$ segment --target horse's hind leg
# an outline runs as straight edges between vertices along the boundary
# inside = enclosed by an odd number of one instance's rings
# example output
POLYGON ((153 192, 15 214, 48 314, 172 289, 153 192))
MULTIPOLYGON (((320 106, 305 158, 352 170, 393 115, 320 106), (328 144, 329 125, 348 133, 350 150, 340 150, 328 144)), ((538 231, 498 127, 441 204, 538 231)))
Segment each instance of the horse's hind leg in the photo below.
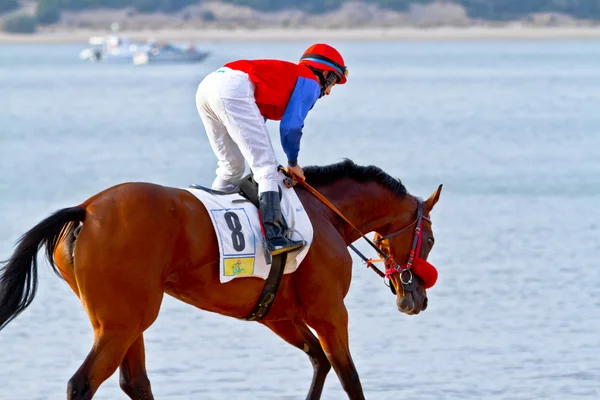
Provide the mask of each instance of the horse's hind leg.
POLYGON ((312 362, 314 371, 311 386, 308 394, 306 400, 315 400, 320 399, 326 377, 331 368, 331 365, 324 352, 319 341, 314 335, 303 321, 274 321, 272 322, 266 322, 265 325, 287 342, 304 351, 308 356, 312 362))
POLYGON ((143 343, 142 334, 154 321, 158 315, 163 293, 159 284, 150 285, 148 281, 140 280, 132 280, 127 283, 129 287, 122 285, 123 281, 109 284, 107 280, 100 278, 94 290, 82 290, 82 299, 93 326, 95 337, 94 344, 84 363, 69 381, 67 400, 87 400, 91 398, 101 384, 116 371, 121 363, 132 370, 124 373, 129 375, 131 371, 132 383, 142 385, 145 372, 143 367, 143 343))
POLYGON ((143 335, 140 335, 130 347, 125 356, 120 366, 120 385, 122 390, 133 400, 153 400, 154 398, 151 392, 150 382, 147 375, 145 364, 145 355, 143 335))
POLYGON ((101 383, 113 374, 130 346, 135 340, 137 333, 128 328, 117 328, 115 329, 95 329, 95 338, 93 347, 82 365, 69 381, 67 392, 67 400, 91 400, 101 383))
POLYGON ((124 332, 120 334, 104 334, 101 340, 97 340, 87 359, 69 382, 67 399, 91 399, 101 383, 115 372, 121 358, 120 375, 120 384, 123 391, 133 400, 153 400, 149 381, 146 373, 143 336, 139 335, 127 350, 126 344, 131 336, 124 332))
MULTIPOLYGON (((69 382, 68 400, 86 400, 91 398, 101 384, 116 371, 120 364, 124 363, 126 369, 131 368, 131 383, 143 385, 140 367, 143 364, 143 349, 142 334, 154 321, 158 314, 163 295, 160 279, 152 276, 156 268, 146 264, 145 276, 134 263, 121 263, 122 269, 115 273, 109 268, 94 267, 89 263, 76 264, 76 273, 82 301, 94 329, 94 344, 87 358, 69 382)), ((128 377, 130 372, 124 372, 128 377)))

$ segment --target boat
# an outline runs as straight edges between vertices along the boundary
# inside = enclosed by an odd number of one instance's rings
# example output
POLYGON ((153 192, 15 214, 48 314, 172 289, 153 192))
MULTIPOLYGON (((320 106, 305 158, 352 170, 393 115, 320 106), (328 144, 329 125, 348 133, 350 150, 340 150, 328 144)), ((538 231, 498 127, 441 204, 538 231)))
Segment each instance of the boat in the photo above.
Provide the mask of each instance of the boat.
POLYGON ((135 65, 139 65, 159 63, 184 63, 201 62, 210 54, 207 52, 199 52, 194 46, 190 45, 186 48, 181 48, 169 43, 163 43, 154 41, 150 41, 146 47, 137 50, 133 57, 133 62, 135 65))
POLYGON ((138 46, 116 35, 108 35, 106 36, 94 36, 89 38, 88 42, 90 47, 85 49, 80 52, 79 57, 80 59, 93 62, 131 63, 135 54, 139 51, 138 46))
POLYGON ((93 36, 88 41, 90 46, 79 53, 79 59, 92 62, 121 63, 132 63, 136 65, 140 65, 160 63, 180 63, 201 62, 211 53, 207 52, 200 52, 195 47, 190 45, 186 48, 179 47, 169 43, 159 42, 152 40, 145 44, 136 44, 116 35, 109 35, 105 36, 93 36))

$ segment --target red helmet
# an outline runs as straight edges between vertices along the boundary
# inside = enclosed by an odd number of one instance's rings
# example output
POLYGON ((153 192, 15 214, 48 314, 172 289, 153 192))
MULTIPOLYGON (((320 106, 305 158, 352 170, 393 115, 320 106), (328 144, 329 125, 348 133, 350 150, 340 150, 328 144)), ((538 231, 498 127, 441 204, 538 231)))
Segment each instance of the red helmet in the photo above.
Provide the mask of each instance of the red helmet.
POLYGON ((314 44, 305 51, 300 60, 299 64, 309 66, 319 70, 332 71, 338 78, 338 84, 344 84, 347 80, 348 70, 346 67, 343 59, 339 52, 334 48, 326 44, 314 44))

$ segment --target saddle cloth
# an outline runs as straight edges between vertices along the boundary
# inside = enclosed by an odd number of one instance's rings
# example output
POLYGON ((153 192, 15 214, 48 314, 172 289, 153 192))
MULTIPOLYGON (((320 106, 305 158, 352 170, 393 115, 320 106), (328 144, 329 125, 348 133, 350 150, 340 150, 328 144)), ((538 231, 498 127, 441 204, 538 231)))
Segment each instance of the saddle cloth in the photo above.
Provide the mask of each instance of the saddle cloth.
MULTIPOLYGON (((270 268, 265 259, 262 231, 257 208, 248 200, 237 193, 221 195, 212 194, 204 190, 191 188, 185 188, 200 200, 206 208, 211 218, 218 242, 220 251, 220 280, 222 284, 240 277, 259 277, 263 279, 267 278, 270 268)), ((287 188, 280 180, 279 184, 282 194, 281 207, 282 213, 290 229, 288 237, 295 240, 305 240, 308 244, 299 251, 288 253, 284 274, 289 274, 296 270, 308 252, 313 238, 313 228, 309 218, 294 189, 287 188)))

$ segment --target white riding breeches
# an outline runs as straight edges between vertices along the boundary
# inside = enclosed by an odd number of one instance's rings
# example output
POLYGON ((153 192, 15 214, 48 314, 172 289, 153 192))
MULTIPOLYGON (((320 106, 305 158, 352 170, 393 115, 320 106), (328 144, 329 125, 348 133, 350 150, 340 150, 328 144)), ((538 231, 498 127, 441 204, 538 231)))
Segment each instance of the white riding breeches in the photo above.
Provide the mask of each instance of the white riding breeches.
POLYGON ((213 189, 222 190, 226 189, 228 185, 237 184, 245 172, 245 159, 254 174, 254 178, 259 186, 259 193, 270 191, 278 191, 277 180, 279 176, 277 169, 278 163, 265 122, 257 106, 254 95, 254 86, 246 73, 223 67, 205 77, 199 85, 196 96, 196 105, 206 131, 210 144, 218 159, 217 177, 213 183, 213 189))

